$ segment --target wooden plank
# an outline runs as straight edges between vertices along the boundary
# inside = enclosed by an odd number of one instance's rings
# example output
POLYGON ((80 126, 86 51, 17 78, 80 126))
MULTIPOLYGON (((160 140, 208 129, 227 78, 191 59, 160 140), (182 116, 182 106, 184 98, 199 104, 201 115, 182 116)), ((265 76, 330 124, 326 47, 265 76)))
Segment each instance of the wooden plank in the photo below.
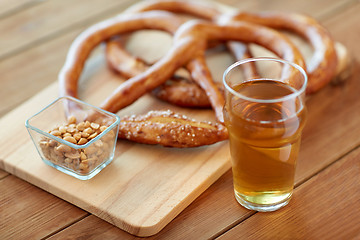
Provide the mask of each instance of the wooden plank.
MULTIPOLYGON (((330 86, 310 98, 307 103, 309 110, 309 119, 304 134, 296 179, 298 185, 347 153, 360 144, 359 134, 360 130, 359 122, 360 118, 359 112, 352 109, 359 109, 360 98, 359 94, 360 88, 360 83, 356 80, 360 74, 358 69, 351 79, 342 86, 330 86)), ((233 194, 231 178, 231 174, 229 172, 206 191, 166 227, 158 234, 153 237, 156 239, 163 239, 189 236, 196 238, 209 238, 213 236, 217 233, 221 233, 227 226, 233 226, 242 221, 250 212, 240 207, 234 199, 233 194), (221 209, 221 216, 216 215, 219 213, 214 209, 221 209), (198 222, 196 219, 202 219, 198 222), (213 223, 216 218, 216 224, 213 223)), ((357 32, 350 30, 355 28, 359 16, 354 13, 360 10, 358 6, 337 16, 335 21, 325 21, 325 25, 333 32, 334 28, 335 39, 355 39, 349 40, 347 46, 351 49, 358 49, 357 40, 357 32)), ((135 239, 134 237, 119 231, 114 228, 107 231, 110 236, 121 236, 122 239, 135 239)), ((73 225, 81 228, 91 229, 91 222, 86 218, 81 223, 81 225, 73 225)), ((65 232, 69 234, 76 232, 76 236, 83 236, 75 228, 71 227, 65 232)), ((359 49, 352 53, 360 53, 359 49)), ((296 201, 296 194, 292 201, 296 201)), ((97 236, 97 231, 93 233, 97 236)), ((102 221, 96 221, 97 224, 102 221)))
POLYGON ((236 7, 243 11, 276 11, 295 12, 300 13, 307 14, 322 21, 329 17, 333 14, 342 10, 351 4, 356 2, 356 0, 345 0, 341 1, 335 0, 321 0, 315 1, 310 4, 306 1, 289 1, 285 2, 281 0, 274 0, 270 1, 266 0, 251 1, 226 0, 222 0, 221 2, 230 6, 236 7))
MULTIPOLYGON (((255 213, 244 208, 239 207, 236 201, 230 201, 234 199, 232 184, 232 176, 231 171, 228 171, 206 191, 202 194, 176 218, 171 222, 160 232, 148 239, 186 239, 190 236, 194 239, 207 239, 217 235, 220 229, 225 230, 230 222, 236 223, 255 213), (214 219, 223 219, 225 215, 229 217, 226 221, 214 221, 214 219), (223 206, 220 199, 227 199, 227 206, 223 206), (229 211, 234 211, 230 216, 229 211)), ((51 239, 63 239, 67 236, 86 237, 87 233, 91 232, 92 236, 106 236, 107 239, 143 239, 130 235, 94 216, 89 216, 76 223, 64 230, 54 235, 51 239)))
POLYGON ((9 176, 0 180, 0 211, 1 215, 0 220, 0 235, 2 239, 38 239, 43 238, 71 224, 88 215, 88 213, 42 190, 32 185, 13 176, 9 176))
POLYGON ((358 62, 360 59, 360 45, 358 44, 360 40, 360 35, 357 30, 360 19, 360 15, 358 14, 360 10, 360 4, 358 3, 348 8, 340 14, 323 23, 327 28, 331 29, 333 36, 336 36, 336 39, 345 45, 349 49, 351 49, 350 53, 352 58, 356 59, 358 62))
POLYGON ((295 190, 293 199, 288 206, 275 212, 267 213, 257 213, 223 235, 218 239, 327 239, 358 239, 360 235, 360 149, 358 149, 337 162, 315 176, 295 190))
POLYGON ((15 1, 11 0, 3 0, 1 1, 0 2, 0 19, 8 16, 24 9, 28 7, 33 6, 42 2, 43 1, 37 0, 19 0, 15 1))
POLYGON ((64 63, 68 49, 71 43, 75 38, 84 28, 78 28, 66 34, 64 34, 37 47, 31 48, 22 52, 22 54, 15 55, 9 58, 4 61, 0 61, 0 68, 2 89, 0 87, 0 95, 3 96, 0 100, 0 116, 3 115, 43 89, 51 83, 57 81, 57 76, 60 69, 64 63))
POLYGON ((10 174, 0 169, 0 179, 4 178, 10 174))
MULTIPOLYGON (((47 86, 57 80, 57 75, 65 61, 66 54, 72 42, 80 32, 84 30, 87 26, 80 26, 53 39, 50 39, 41 45, 24 50, 21 54, 18 54, 8 58, 4 61, 0 61, 0 70, 2 87, 0 89, 0 94, 2 97, 0 100, 0 116, 13 109, 21 103, 28 99, 47 86)), ((110 15, 103 13, 102 18, 110 17, 110 15)), ((93 24, 90 20, 87 24, 93 24)), ((41 9, 38 11, 46 11, 41 9)), ((41 15, 41 13, 33 15, 41 15)))
POLYGON ((0 59, 10 56, 10 55, 23 50, 49 38, 56 36, 67 31, 75 26, 83 26, 100 20, 99 17, 104 14, 116 14, 135 1, 128 0, 124 1, 108 0, 95 0, 90 2, 86 0, 79 0, 75 1, 67 0, 51 0, 53 1, 48 1, 10 16, 0 21, 0 32, 5 32, 7 33, 0 38, 0 59))

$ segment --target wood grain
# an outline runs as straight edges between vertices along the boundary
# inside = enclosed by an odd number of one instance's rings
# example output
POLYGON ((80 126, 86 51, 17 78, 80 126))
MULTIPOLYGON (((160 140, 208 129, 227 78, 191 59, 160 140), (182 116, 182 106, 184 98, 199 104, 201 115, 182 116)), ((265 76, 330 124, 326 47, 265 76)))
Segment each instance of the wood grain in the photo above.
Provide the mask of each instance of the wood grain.
MULTIPOLYGON (((217 236, 219 232, 226 231, 230 224, 234 225, 255 213, 244 208, 239 207, 238 203, 234 200, 231 171, 228 171, 206 191, 202 194, 176 218, 172 221, 161 231, 148 239, 186 239, 190 236, 194 239, 208 239, 217 236), (210 221, 210 218, 220 220, 222 221, 210 221), (226 202, 226 205, 221 204, 226 202)), ((67 236, 72 235, 85 238, 89 236, 87 233, 91 231, 94 237, 103 235, 110 239, 142 239, 127 233, 91 215, 85 218, 61 232, 55 235, 50 239, 63 239, 67 236)))
MULTIPOLYGON (((158 235, 165 240, 168 233, 171 236, 189 236, 198 237, 211 236, 218 231, 223 231, 223 227, 229 228, 240 221, 245 214, 231 213, 234 209, 242 209, 235 205, 238 208, 232 208, 233 198, 228 198, 232 195, 231 176, 229 172, 224 175, 226 182, 218 188, 213 186, 220 186, 215 184, 198 199, 194 202, 196 207, 192 208, 193 204, 185 210, 158 235), (214 208, 221 209, 226 209, 224 215, 220 215, 214 220, 213 216, 214 208), (214 198, 210 197, 211 201, 206 201, 205 195, 213 196, 215 194, 214 198), (192 221, 197 219, 201 219, 195 226, 192 221), (216 222, 222 223, 220 227, 216 227, 216 222), (206 211, 200 211, 203 207, 206 211), (206 234, 209 230, 212 234, 206 234)), ((317 98, 318 103, 312 98, 309 102, 313 101, 311 109, 312 117, 311 123, 306 138, 313 138, 306 143, 310 148, 312 142, 322 141, 321 136, 327 139, 319 153, 310 151, 303 156, 315 155, 312 159, 319 158, 319 163, 322 159, 322 155, 325 154, 324 164, 319 168, 311 169, 311 160, 307 161, 301 168, 299 175, 303 171, 307 169, 307 176, 304 180, 312 176, 311 173, 320 171, 331 163, 326 160, 334 151, 327 147, 326 142, 335 142, 330 146, 340 144, 339 148, 344 147, 349 150, 352 147, 356 147, 357 142, 351 143, 359 133, 355 130, 353 133, 349 132, 346 136, 352 136, 348 141, 340 134, 349 130, 348 128, 333 134, 328 139, 326 134, 337 128, 342 128, 344 124, 347 124, 347 120, 341 120, 340 117, 327 123, 328 128, 323 128, 318 135, 310 131, 315 131, 322 124, 316 124, 316 117, 322 115, 329 108, 331 112, 335 112, 340 108, 342 103, 351 104, 358 100, 354 93, 357 88, 355 87, 354 91, 350 91, 352 95, 341 101, 334 109, 329 101, 322 103, 322 100, 330 97, 334 90, 329 90, 320 97, 317 98), (336 120, 340 120, 341 124, 335 124, 336 120), (351 147, 345 147, 350 142, 351 147), (320 105, 319 110, 315 105, 320 105)), ((335 16, 331 16, 333 21, 325 21, 325 25, 330 28, 335 38, 345 43, 358 59, 359 48, 358 43, 358 36, 354 30, 357 29, 359 6, 349 9, 342 14, 335 16)), ((335 1, 319 1, 308 4, 302 1, 284 1, 270 1, 274 4, 264 3, 260 4, 261 1, 247 1, 252 4, 254 10, 272 8, 277 8, 276 4, 281 4, 278 7, 288 10, 302 11, 310 13, 314 16, 318 16, 323 20, 329 18, 331 13, 343 11, 343 6, 338 8, 334 7, 342 3, 351 3, 355 1, 338 1, 338 4, 333 2, 335 1), (298 8, 288 7, 290 6, 298 6, 298 8), (326 14, 318 14, 323 11, 326 14)), ((113 239, 118 239, 120 235, 124 239, 131 239, 137 238, 126 233, 96 217, 92 216, 84 219, 73 225, 78 227, 79 222, 88 232, 79 232, 76 227, 69 227, 66 233, 75 238, 80 236, 84 236, 96 238, 106 236, 112 236, 113 239), (100 227, 106 227, 106 231, 102 232, 100 227)), ((20 82, 28 77, 32 75, 30 69, 22 72, 23 67, 14 67, 29 65, 35 69, 34 72, 44 72, 44 79, 47 76, 53 77, 53 73, 47 74, 47 68, 58 63, 55 61, 48 65, 44 62, 40 62, 34 61, 41 57, 41 51, 48 54, 48 51, 43 49, 40 45, 36 48, 39 55, 35 58, 30 55, 20 61, 13 61, 13 68, 8 68, 12 72, 21 72, 25 75, 19 75, 13 79, 20 82), (32 65, 33 61, 38 62, 32 65)), ((8 222, 13 226, 20 225, 25 228, 31 223, 19 219, 12 215, 8 222), (13 219, 18 219, 18 221, 13 221, 13 219)), ((45 216, 44 212, 51 211, 53 205, 46 208, 35 207, 29 210, 33 214, 45 216)), ((337 87, 335 92, 345 95, 351 87, 356 86, 354 77, 349 86, 337 87)), ((228 0, 244 9, 245 1, 238 2, 228 0)), ((17 198, 18 204, 23 204, 27 200, 23 198, 17 198)), ((345 114, 346 117, 356 117, 356 115, 349 115, 345 110, 339 114, 345 114)), ((37 195, 31 201, 41 201, 41 197, 37 195)), ((27 92, 23 96, 25 100, 32 95, 27 92)), ((62 36, 63 32, 52 35, 56 38, 62 36)), ((357 119, 352 119, 350 124, 355 126, 357 119)), ((28 188, 32 189, 34 186, 27 184, 24 191, 28 188)), ((7 205, 10 208, 15 208, 15 203, 7 205)), ((51 39, 49 38, 42 40, 42 44, 51 39)), ((51 82, 55 79, 51 79, 41 80, 51 82)), ((332 118, 332 114, 326 114, 326 117, 332 118)), ((34 78, 32 82, 38 82, 39 79, 34 78)), ((64 49, 59 42, 58 48, 64 49)), ((66 54, 59 49, 59 54, 66 54)), ((9 96, 5 92, 2 97, 9 96)), ((53 217, 46 215, 49 220, 53 217)), ((360 76, 357 71, 355 76, 360 76)), ((29 84, 27 88, 35 84, 29 84)), ((38 231, 42 230, 40 225, 38 231)), ((24 181, 19 180, 19 184, 24 181)), ((343 227, 339 225, 339 230, 343 227)), ((60 63, 57 67, 61 67, 60 63)), ((0 71, 2 75, 4 72, 0 71)))
POLYGON ((40 0, 19 0, 15 1, 11 0, 4 0, 0 1, 0 19, 9 16, 25 9, 41 2, 40 0))
POLYGON ((347 48, 351 49, 350 53, 352 58, 356 59, 358 63, 360 60, 360 45, 358 44, 360 41, 360 34, 355 30, 358 29, 358 24, 360 20, 360 17, 358 13, 360 10, 360 5, 358 1, 357 4, 354 4, 339 14, 334 16, 328 21, 327 20, 324 24, 327 28, 331 29, 332 34, 335 36, 337 40, 344 44, 347 48))
POLYGON ((0 169, 0 179, 4 178, 9 175, 8 173, 0 169))
POLYGON ((104 0, 98 0, 92 1, 90 5, 87 0, 78 0, 74 1, 66 0, 52 0, 21 11, 21 13, 12 15, 0 21, 0 32, 4 32, 8 33, 0 39, 1 50, 0 48, 0 59, 4 58, 40 43, 41 42, 54 37, 61 33, 65 33, 75 26, 81 26, 88 25, 90 20, 92 24, 95 21, 100 21, 99 16, 103 16, 104 13, 117 15, 117 12, 135 2, 128 0, 124 1, 104 0))
POLYGON ((293 199, 288 206, 275 212, 269 213, 257 213, 253 216, 224 234, 218 239, 327 239, 356 239, 360 237, 360 162, 360 147, 358 149, 337 162, 303 184, 295 190, 293 199))
POLYGON ((89 214, 80 209, 70 204, 69 204, 54 196, 13 176, 9 176, 3 179, 0 179, 0 211, 1 215, 0 220, 0 233, 1 239, 38 239, 43 238, 55 232, 60 228, 66 227, 89 214), (38 209, 38 213, 34 214, 33 209, 38 209), (15 222, 21 222, 24 224, 12 224, 15 222))
MULTIPOLYGON (((305 130, 298 167, 297 176, 297 184, 299 185, 334 162, 360 144, 358 136, 360 131, 358 124, 360 117, 356 111, 352 111, 352 108, 344 108, 344 106, 355 106, 354 109, 358 108, 360 86, 356 78, 360 74, 358 70, 352 79, 340 86, 329 86, 321 92, 309 99, 307 103, 309 110, 309 119, 305 130), (336 141, 333 139, 341 139, 341 141, 336 141)), ((227 172, 228 181, 220 190, 214 187, 216 183, 211 187, 158 234, 153 237, 157 239, 165 239, 170 236, 175 239, 181 239, 182 237, 191 235, 197 238, 209 238, 220 232, 224 231, 224 227, 230 228, 243 220, 250 212, 238 206, 232 196, 232 183, 230 178, 231 174, 227 172), (216 225, 214 222, 214 215, 217 208, 221 215, 216 217, 216 225), (209 196, 215 195, 213 199, 201 198, 206 195, 209 196), (198 222, 193 218, 203 220, 198 222), (197 222, 196 227, 192 223, 197 222), (220 211, 225 208, 227 211, 220 211), (198 210, 202 208, 206 211, 198 210), (199 201, 199 205, 195 204, 199 201)), ((352 31, 358 18, 356 14, 350 15, 346 12, 335 17, 336 21, 323 22, 328 26, 330 30, 336 29, 335 36, 343 36, 348 39, 356 39, 356 32, 352 31)), ((115 229, 106 231, 120 236, 125 239, 134 239, 134 237, 126 234, 121 234, 115 229)), ((347 46, 351 49, 357 46, 357 42, 348 40, 347 46)), ((90 228, 87 224, 87 218, 81 222, 81 225, 90 228)), ((75 228, 69 228, 69 232, 76 231, 75 228)), ((356 8, 350 12, 356 12, 356 8)))
POLYGON ((311 2, 311 4, 307 1, 289 1, 285 2, 281 0, 274 0, 270 1, 266 0, 248 0, 244 1, 230 0, 222 0, 221 3, 229 5, 244 11, 276 11, 295 12, 300 13, 307 14, 321 21, 325 20, 327 18, 331 15, 333 15, 347 7, 352 4, 358 2, 355 0, 345 0, 341 1, 333 0, 320 0, 311 2))
MULTIPOLYGON (((0 159, 0 167, 13 174, 96 215, 133 234, 141 236, 153 235, 159 231, 216 180, 230 167, 229 156, 227 143, 219 143, 211 146, 191 149, 175 149, 137 144, 133 144, 123 141, 118 142, 116 156, 113 162, 98 175, 89 181, 80 181, 55 170, 42 163, 23 125, 24 120, 34 113, 56 96, 57 90, 55 83, 33 98, 1 119, 0 124, 12 127, 0 131, 6 141, 0 139, 0 145, 2 149, 0 159), (19 136, 15 138, 10 136, 19 136)), ((118 80, 113 78, 113 83, 102 73, 104 80, 97 77, 96 85, 88 88, 96 88, 100 94, 92 94, 88 101, 98 101, 98 96, 104 96, 103 92, 113 88, 111 84, 117 84, 118 80)), ((143 99, 148 104, 142 104, 141 102, 128 110, 137 112, 158 105, 148 99, 143 99)))

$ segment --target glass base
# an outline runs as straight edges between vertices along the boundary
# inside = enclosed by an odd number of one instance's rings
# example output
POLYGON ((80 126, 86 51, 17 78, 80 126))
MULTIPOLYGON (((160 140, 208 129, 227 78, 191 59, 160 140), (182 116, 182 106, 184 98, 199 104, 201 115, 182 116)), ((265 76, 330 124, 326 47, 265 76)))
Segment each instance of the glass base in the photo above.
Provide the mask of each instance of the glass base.
POLYGON ((88 180, 92 178, 96 175, 103 169, 108 165, 110 164, 113 159, 113 156, 111 156, 107 161, 96 167, 96 168, 89 172, 85 174, 83 174, 73 171, 75 170, 68 169, 59 165, 57 165, 46 159, 42 158, 43 162, 44 162, 48 165, 66 174, 74 177, 80 180, 88 180))
POLYGON ((235 191, 235 197, 238 202, 244 207, 250 210, 253 210, 261 212, 268 212, 275 211, 287 205, 289 202, 291 198, 292 194, 292 192, 288 194, 288 196, 282 200, 278 202, 270 204, 259 204, 247 201, 239 194, 235 191))

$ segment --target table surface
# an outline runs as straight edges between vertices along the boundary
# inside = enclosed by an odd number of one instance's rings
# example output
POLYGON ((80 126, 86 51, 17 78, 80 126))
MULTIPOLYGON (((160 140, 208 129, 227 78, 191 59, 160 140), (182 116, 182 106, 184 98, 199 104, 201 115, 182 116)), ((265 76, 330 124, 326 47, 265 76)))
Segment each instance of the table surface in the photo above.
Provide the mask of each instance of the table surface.
MULTIPOLYGON (((330 85, 308 99, 307 104, 309 112, 308 121, 304 131, 296 176, 296 185, 293 198, 288 206, 271 213, 261 213, 245 209, 238 204, 233 195, 232 174, 229 170, 202 194, 161 231, 150 238, 161 239, 207 239, 211 238, 228 239, 360 239, 360 233, 360 76, 359 63, 360 49, 359 40, 360 2, 355 0, 327 0, 309 1, 295 0, 291 1, 273 0, 219 0, 219 2, 247 11, 277 10, 304 13, 315 18, 328 28, 335 40, 344 44, 351 52, 353 59, 353 72, 351 77, 341 84, 330 85)), ((54 0, 50 1, 30 0, 1 0, 0 5, 0 74, 1 82, 0 117, 4 115, 56 80, 70 44, 75 37, 88 26, 119 13, 132 4, 139 1, 127 0, 78 0, 74 1, 54 0)), ((138 239, 91 214, 0 169, 0 239, 59 239, 70 238, 138 239)))

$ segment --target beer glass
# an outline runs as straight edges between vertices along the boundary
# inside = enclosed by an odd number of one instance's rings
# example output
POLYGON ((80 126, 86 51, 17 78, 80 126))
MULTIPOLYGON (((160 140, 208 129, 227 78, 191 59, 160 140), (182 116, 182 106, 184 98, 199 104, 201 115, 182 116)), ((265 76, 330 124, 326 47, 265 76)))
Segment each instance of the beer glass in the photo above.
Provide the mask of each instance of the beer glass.
POLYGON ((230 146, 235 197, 240 204, 248 209, 260 211, 274 211, 286 205, 292 196, 296 164, 299 152, 301 135, 306 119, 307 114, 304 100, 307 81, 307 76, 304 70, 298 65, 276 58, 253 58, 237 62, 232 65, 224 72, 223 81, 225 88, 226 103, 224 107, 225 124, 228 130, 230 146))

